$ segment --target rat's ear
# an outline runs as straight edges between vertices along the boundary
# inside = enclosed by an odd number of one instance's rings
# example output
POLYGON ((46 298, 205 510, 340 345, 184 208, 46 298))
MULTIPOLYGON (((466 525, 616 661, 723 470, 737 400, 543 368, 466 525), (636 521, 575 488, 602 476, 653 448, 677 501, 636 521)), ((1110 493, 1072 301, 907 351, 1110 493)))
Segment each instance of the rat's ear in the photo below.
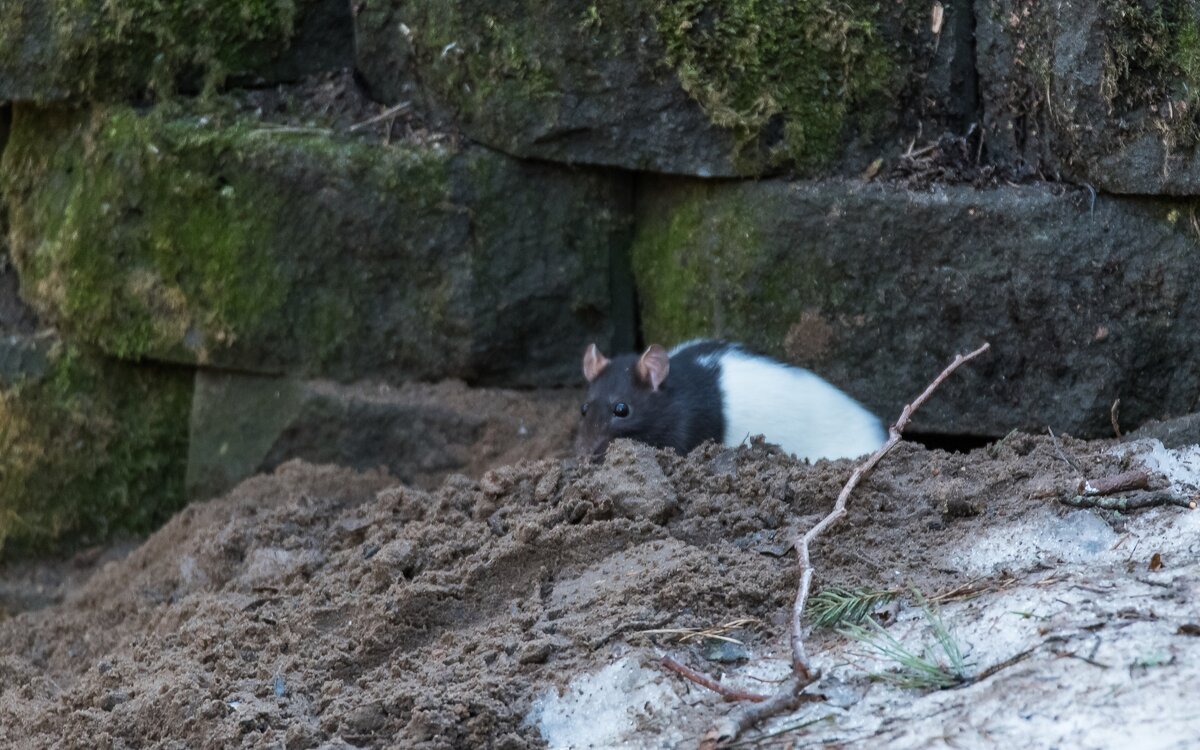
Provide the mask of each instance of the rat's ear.
POLYGON ((598 349, 595 343, 591 343, 583 355, 582 368, 583 374, 585 378, 589 383, 595 380, 609 364, 610 360, 605 357, 598 349))
POLYGON ((652 390, 657 391, 668 375, 669 369, 669 355, 660 345, 650 345, 637 362, 637 373, 639 377, 650 385, 652 390))

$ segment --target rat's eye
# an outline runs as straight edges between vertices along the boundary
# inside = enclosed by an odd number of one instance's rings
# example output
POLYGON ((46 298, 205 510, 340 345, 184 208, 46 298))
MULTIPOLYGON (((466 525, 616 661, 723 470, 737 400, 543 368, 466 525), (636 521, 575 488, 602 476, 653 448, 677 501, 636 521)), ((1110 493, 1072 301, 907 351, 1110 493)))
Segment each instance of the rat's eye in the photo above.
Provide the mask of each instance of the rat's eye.
POLYGON ((588 412, 589 408, 589 403, 584 402, 581 407, 581 415, 586 416, 588 412))
POLYGON ((630 408, 625 402, 619 402, 613 405, 613 414, 620 418, 628 417, 630 413, 630 408))

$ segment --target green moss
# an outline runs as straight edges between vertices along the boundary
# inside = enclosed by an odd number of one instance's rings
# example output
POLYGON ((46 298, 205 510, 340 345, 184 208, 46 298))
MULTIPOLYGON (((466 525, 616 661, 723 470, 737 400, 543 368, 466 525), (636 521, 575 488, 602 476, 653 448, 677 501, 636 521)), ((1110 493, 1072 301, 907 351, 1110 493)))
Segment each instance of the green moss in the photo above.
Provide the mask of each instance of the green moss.
POLYGON ((99 101, 151 94, 160 96, 172 93, 179 84, 211 90, 222 83, 228 74, 246 74, 286 50, 292 36, 297 12, 294 0, 201 0, 181 3, 174 0, 52 0, 46 3, 25 3, 0 23, 0 68, 11 77, 28 80, 29 94, 38 101, 72 95, 99 101))
MULTIPOLYGON (((898 67, 878 29, 878 5, 810 0, 783 3, 770 0, 685 0, 659 3, 654 10, 656 26, 665 46, 667 62, 674 67, 685 90, 701 105, 716 125, 736 132, 742 144, 769 147, 769 161, 793 161, 802 169, 820 168, 840 151, 849 114, 888 108, 891 103, 898 67), (782 143, 760 144, 766 128, 776 120, 782 128, 782 143)), ((757 159, 757 148, 743 153, 743 158, 757 159)))
POLYGON ((435 1, 414 3, 406 9, 415 54, 423 60, 429 75, 446 98, 467 119, 495 117, 498 110, 502 118, 521 119, 539 117, 540 108, 556 106, 557 95, 556 78, 562 63, 554 47, 557 42, 541 24, 529 22, 533 18, 513 9, 511 1, 482 6, 485 10, 466 10, 458 4, 435 1))
POLYGON ((229 363, 228 351, 253 352, 255 368, 337 362, 350 347, 377 345, 355 341, 355 332, 371 323, 363 309, 375 301, 358 299, 362 268, 345 255, 354 242, 338 243, 347 214, 395 212, 398 205, 412 210, 408 225, 436 237, 448 191, 447 153, 423 149, 382 149, 320 133, 285 133, 235 119, 221 125, 163 107, 144 115, 123 107, 74 111, 19 107, 1 179, 11 207, 11 245, 26 296, 46 315, 72 334, 122 358, 154 357, 182 362, 229 363))
POLYGON ((191 372, 117 364, 72 348, 60 347, 45 378, 24 381, 0 392, 0 550, 5 556, 99 542, 119 531, 145 534, 182 506, 192 379, 191 372))
POLYGON ((228 179, 193 165, 210 158, 212 164, 228 145, 227 134, 169 125, 124 109, 88 114, 20 109, 11 146, 13 179, 26 178, 15 190, 37 190, 35 182, 46 176, 54 181, 53 189, 39 191, 12 228, 27 233, 13 244, 27 289, 43 308, 115 355, 133 357, 155 352, 180 360, 205 359, 205 347, 225 343, 244 332, 253 332, 258 321, 282 304, 284 291, 278 286, 272 256, 261 251, 270 241, 270 218, 279 205, 232 170, 228 179), (185 141, 193 147, 185 160, 176 151, 185 141))
POLYGON ((700 336, 728 337, 751 344, 764 351, 780 354, 790 326, 799 312, 811 308, 840 306, 844 301, 843 269, 831 265, 817 249, 794 243, 782 243, 769 234, 780 227, 779 217, 788 211, 786 194, 720 183, 691 182, 670 185, 642 211, 632 250, 633 267, 641 301, 642 327, 648 341, 670 344, 700 336))
POLYGON ((1136 122, 1136 135, 1149 130, 1158 132, 1170 147, 1192 147, 1200 142, 1200 24, 1196 16, 1196 5, 1190 0, 1170 0, 1151 4, 1130 0, 1106 0, 1106 26, 1105 67, 1102 90, 1114 120, 1136 122))
POLYGON ((613 80, 675 79, 718 128, 732 133, 738 170, 750 173, 778 164, 791 164, 813 172, 837 159, 847 138, 857 134, 874 135, 885 119, 896 116, 896 102, 905 87, 928 24, 929 4, 912 0, 882 6, 873 0, 607 0, 559 4, 538 0, 499 0, 477 8, 431 0, 403 3, 400 12, 422 82, 472 124, 497 138, 512 138, 511 147, 529 146, 512 133, 522 128, 535 133, 567 112, 567 120, 596 97, 611 97, 613 80))

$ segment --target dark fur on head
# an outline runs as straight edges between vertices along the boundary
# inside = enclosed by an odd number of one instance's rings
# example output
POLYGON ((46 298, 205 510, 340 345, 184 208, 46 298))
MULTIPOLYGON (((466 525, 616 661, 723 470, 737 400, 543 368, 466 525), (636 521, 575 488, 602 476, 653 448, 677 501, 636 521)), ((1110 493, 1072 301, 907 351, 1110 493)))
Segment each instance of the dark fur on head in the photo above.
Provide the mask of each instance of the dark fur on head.
POLYGON ((611 441, 617 438, 632 438, 661 448, 672 448, 681 453, 687 452, 705 440, 722 441, 724 426, 715 371, 697 365, 694 358, 683 361, 670 360, 662 346, 650 346, 642 355, 622 355, 609 360, 592 344, 583 356, 583 373, 590 384, 576 441, 577 453, 586 456, 602 455, 611 441))

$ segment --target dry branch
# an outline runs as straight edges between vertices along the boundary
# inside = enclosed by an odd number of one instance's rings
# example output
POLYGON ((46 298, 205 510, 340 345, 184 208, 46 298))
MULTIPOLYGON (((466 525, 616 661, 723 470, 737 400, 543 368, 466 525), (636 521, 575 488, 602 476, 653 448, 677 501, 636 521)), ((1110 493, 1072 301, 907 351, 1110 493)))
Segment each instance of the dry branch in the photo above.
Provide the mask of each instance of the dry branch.
POLYGON ((1077 493, 1086 496, 1109 495, 1132 490, 1149 488, 1150 474, 1146 470, 1137 469, 1094 480, 1081 480, 1077 487, 1077 493))
POLYGON ((806 533, 793 540, 800 571, 800 581, 792 611, 790 639, 793 673, 775 694, 760 702, 738 708, 705 736, 705 745, 714 746, 734 740, 738 735, 768 718, 796 708, 802 700, 802 691, 820 678, 820 672, 812 666, 804 646, 802 618, 811 587, 814 571, 810 558, 810 545, 814 540, 846 514, 846 506, 851 493, 899 441, 914 414, 946 379, 963 364, 986 352, 991 346, 985 342, 981 347, 965 355, 958 355, 926 388, 913 402, 905 406, 896 422, 890 427, 888 440, 861 464, 855 470, 841 491, 831 512, 806 533))
POLYGON ((1066 497, 1062 499, 1062 503, 1078 508, 1096 508, 1123 512, 1167 505, 1172 505, 1189 509, 1195 509, 1198 501, 1194 498, 1179 497, 1168 491, 1160 492, 1142 492, 1135 495, 1120 497, 1103 496, 1099 495, 1066 497))
POLYGON ((360 122, 350 125, 347 129, 348 132, 354 132, 368 126, 397 116, 402 113, 406 112, 411 106, 411 102, 406 101, 386 109, 382 112, 374 116, 360 122))
POLYGON ((766 700, 769 696, 732 689, 685 665, 665 655, 662 659, 663 666, 672 671, 697 684, 721 695, 727 701, 742 701, 761 702, 766 700))

